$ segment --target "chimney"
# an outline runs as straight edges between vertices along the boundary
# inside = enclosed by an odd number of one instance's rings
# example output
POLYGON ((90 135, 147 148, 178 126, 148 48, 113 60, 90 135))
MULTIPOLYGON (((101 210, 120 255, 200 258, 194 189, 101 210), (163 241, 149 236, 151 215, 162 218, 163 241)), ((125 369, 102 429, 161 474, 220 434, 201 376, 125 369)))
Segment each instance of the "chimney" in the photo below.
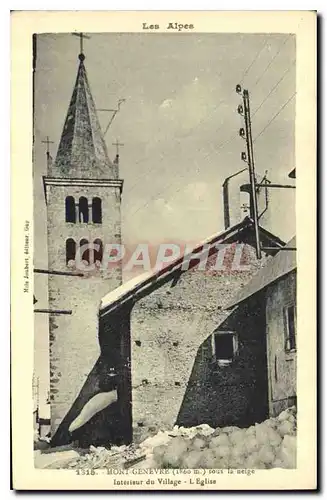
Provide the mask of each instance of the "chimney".
POLYGON ((222 186, 223 190, 223 197, 224 219, 224 225, 226 229, 236 223, 235 218, 235 208, 240 205, 240 194, 239 189, 235 189, 236 184, 238 187, 239 185, 238 179, 234 181, 233 179, 237 176, 249 169, 246 167, 241 170, 227 177, 224 181, 222 186))
POLYGON ((223 197, 224 217, 224 226, 226 230, 230 225, 230 221, 229 202, 229 187, 228 180, 226 179, 223 184, 223 197))
MULTIPOLYGON (((251 192, 247 168, 246 168, 226 178, 223 184, 223 199, 224 221, 225 230, 226 229, 240 222, 247 216, 253 218, 253 215, 251 207, 251 192)), ((267 221, 267 213, 269 202, 268 189, 264 187, 264 184, 270 182, 265 175, 264 177, 257 177, 257 183, 263 183, 263 187, 257 188, 257 194, 258 208, 260 219, 260 223, 267 221)))

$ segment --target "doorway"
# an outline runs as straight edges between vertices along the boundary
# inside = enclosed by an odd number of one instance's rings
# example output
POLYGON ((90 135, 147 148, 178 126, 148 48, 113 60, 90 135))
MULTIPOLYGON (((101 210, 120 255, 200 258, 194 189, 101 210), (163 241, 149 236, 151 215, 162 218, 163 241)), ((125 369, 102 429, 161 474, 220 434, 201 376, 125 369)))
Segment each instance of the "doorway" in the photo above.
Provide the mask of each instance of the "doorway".
POLYGON ((130 325, 131 309, 126 307, 114 313, 100 316, 99 325, 99 341, 102 357, 105 367, 99 382, 100 387, 104 389, 108 383, 108 376, 111 371, 117 372, 117 387, 118 399, 117 404, 113 413, 107 415, 107 426, 111 420, 110 428, 111 439, 117 444, 128 444, 132 442, 133 435, 132 428, 132 399, 131 376, 131 356, 130 325))

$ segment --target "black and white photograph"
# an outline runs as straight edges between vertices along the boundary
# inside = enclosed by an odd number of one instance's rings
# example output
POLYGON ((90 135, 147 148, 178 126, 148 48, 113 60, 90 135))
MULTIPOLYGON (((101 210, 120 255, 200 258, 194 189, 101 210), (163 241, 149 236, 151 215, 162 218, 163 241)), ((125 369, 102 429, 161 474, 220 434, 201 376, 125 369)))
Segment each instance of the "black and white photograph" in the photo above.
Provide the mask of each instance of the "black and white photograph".
POLYGON ((30 438, 35 470, 67 470, 76 476, 110 475, 111 489, 219 489, 220 474, 252 476, 260 471, 296 470, 298 466, 298 419, 304 399, 298 398, 298 327, 297 172, 296 136, 299 83, 297 76, 298 42, 295 32, 199 32, 185 13, 185 22, 163 22, 155 15, 145 15, 136 32, 97 32, 93 31, 45 32, 32 34, 33 136, 33 221, 25 220, 26 246, 33 253, 26 263, 24 291, 33 299, 34 333, 32 386, 34 431, 30 438), (151 480, 150 470, 161 474, 151 480))

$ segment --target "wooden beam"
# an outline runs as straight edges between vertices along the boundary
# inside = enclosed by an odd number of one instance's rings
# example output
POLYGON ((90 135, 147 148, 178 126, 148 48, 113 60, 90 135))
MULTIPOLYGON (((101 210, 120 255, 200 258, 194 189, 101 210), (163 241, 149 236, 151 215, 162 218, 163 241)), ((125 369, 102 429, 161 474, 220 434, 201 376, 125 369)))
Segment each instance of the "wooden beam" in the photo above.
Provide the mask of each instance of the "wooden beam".
POLYGON ((275 251, 296 251, 296 247, 261 247, 262 250, 275 251))
POLYGON ((294 185, 285 185, 281 184, 265 183, 264 184, 260 183, 256 183, 255 185, 256 187, 273 188, 285 188, 294 189, 297 187, 294 185))
POLYGON ((36 273, 45 274, 59 275, 68 276, 85 277, 83 273, 72 272, 66 271, 57 271, 41 269, 34 269, 35 274, 36 273))

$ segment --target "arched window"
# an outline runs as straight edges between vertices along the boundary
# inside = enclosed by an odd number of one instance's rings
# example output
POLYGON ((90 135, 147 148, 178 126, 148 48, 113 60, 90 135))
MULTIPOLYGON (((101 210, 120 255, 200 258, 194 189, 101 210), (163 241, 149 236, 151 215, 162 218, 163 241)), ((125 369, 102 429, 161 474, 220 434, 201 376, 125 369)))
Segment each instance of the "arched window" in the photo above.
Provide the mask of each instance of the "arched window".
POLYGON ((87 198, 83 197, 80 197, 79 200, 79 222, 86 223, 88 223, 89 219, 89 213, 88 202, 87 198))
POLYGON ((83 260, 86 261, 88 263, 90 263, 90 253, 89 244, 88 240, 84 239, 81 239, 80 242, 81 255, 80 257, 83 262, 83 260), (82 248, 83 247, 85 248, 82 248))
POLYGON ((70 238, 66 240, 66 264, 70 263, 68 262, 71 261, 75 261, 76 253, 76 244, 74 240, 70 238))
POLYGON ((95 223, 102 223, 102 203, 100 198, 96 197, 92 199, 92 222, 95 223))
POLYGON ((103 254, 103 244, 101 240, 100 239, 96 239, 95 241, 94 239, 94 245, 98 245, 99 247, 98 251, 95 246, 94 250, 94 259, 95 263, 97 261, 102 262, 103 254))
POLYGON ((70 196, 67 196, 65 202, 65 206, 66 222, 76 223, 76 217, 75 202, 74 197, 70 196))

